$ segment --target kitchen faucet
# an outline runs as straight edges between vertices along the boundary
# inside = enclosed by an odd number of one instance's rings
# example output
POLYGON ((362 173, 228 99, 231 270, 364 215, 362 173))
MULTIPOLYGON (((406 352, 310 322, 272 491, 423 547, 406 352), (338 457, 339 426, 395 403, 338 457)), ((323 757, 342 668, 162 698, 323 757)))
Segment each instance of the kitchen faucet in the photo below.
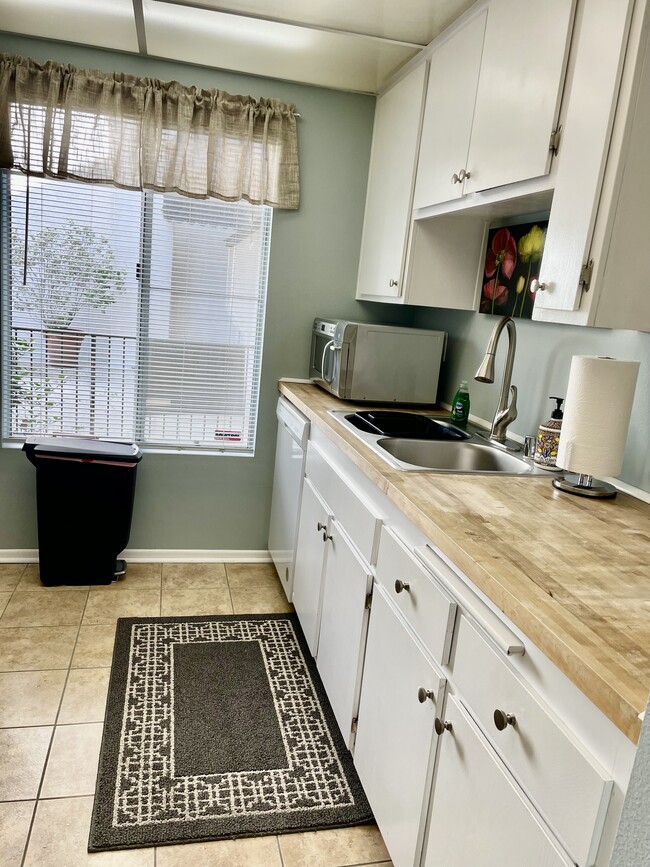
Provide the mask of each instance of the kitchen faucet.
POLYGON ((508 348, 499 400, 495 413, 489 437, 494 443, 504 446, 506 439, 507 427, 517 418, 517 388, 511 384, 512 372, 516 347, 516 332, 514 320, 508 316, 504 316, 496 325, 490 337, 484 358, 475 375, 475 381, 489 383, 494 383, 495 356, 500 336, 505 327, 508 332, 508 348), (508 399, 510 391, 513 398, 508 406, 508 399))

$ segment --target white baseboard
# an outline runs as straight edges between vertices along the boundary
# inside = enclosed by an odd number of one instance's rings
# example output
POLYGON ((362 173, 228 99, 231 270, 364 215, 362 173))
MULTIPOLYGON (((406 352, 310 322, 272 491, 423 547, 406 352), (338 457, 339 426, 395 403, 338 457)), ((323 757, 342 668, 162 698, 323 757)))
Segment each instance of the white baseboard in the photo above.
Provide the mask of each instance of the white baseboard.
MULTIPOLYGON (((126 549, 121 555, 130 563, 147 562, 192 563, 263 563, 272 562, 269 550, 222 550, 200 549, 126 549)), ((38 549, 0 549, 0 563, 38 563, 38 549)), ((71 554, 75 553, 71 548, 71 554)))
POLYGON ((0 563, 34 563, 38 562, 38 549, 0 549, 0 563))

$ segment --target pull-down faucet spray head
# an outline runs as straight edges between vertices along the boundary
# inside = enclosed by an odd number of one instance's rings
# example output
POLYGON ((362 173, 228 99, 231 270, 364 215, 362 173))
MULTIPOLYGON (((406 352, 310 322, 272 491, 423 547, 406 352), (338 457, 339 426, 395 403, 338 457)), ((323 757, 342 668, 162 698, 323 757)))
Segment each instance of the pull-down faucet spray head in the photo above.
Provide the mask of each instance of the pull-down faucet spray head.
POLYGON ((494 353, 487 352, 478 369, 475 376, 475 380, 485 383, 494 383, 495 365, 495 357, 494 353))

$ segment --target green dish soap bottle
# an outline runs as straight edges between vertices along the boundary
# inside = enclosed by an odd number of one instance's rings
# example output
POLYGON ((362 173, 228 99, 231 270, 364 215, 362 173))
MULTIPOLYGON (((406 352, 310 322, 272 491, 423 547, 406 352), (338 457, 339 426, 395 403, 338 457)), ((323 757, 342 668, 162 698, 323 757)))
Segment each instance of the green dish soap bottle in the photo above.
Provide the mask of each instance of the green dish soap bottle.
POLYGON ((468 421, 470 408, 470 398, 468 388, 468 382, 463 379, 452 403, 451 416, 451 420, 458 423, 465 423, 468 421))

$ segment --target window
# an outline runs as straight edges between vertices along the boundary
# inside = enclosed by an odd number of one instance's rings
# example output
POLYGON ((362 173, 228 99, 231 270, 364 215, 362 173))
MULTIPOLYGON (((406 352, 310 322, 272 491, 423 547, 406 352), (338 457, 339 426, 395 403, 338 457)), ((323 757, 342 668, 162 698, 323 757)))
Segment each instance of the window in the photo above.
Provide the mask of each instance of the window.
POLYGON ((222 451, 249 454, 254 451, 272 211, 271 207, 190 198, 173 193, 139 192, 107 186, 30 177, 2 171, 3 277, 3 439, 20 440, 30 434, 58 434, 132 440, 150 448, 222 451))

